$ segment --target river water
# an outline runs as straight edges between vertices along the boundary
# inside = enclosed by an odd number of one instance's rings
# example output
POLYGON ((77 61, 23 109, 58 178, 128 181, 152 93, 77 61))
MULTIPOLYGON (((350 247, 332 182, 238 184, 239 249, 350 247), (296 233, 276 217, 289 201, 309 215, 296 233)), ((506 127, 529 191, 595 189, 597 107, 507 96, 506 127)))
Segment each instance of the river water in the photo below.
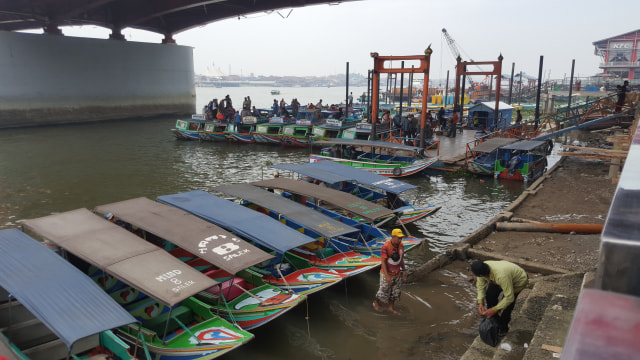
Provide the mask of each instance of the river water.
MULTIPOLYGON (((220 184, 253 181, 273 176, 267 163, 308 162, 308 150, 256 145, 186 142, 176 140, 170 131, 177 119, 152 119, 121 121, 63 126, 0 130, 0 228, 17 228, 22 220, 83 207, 90 209, 102 204, 143 196, 153 199, 158 196, 197 189, 208 190, 220 184)), ((381 315, 374 312, 370 304, 377 289, 378 276, 376 272, 361 275, 309 298, 307 302, 271 323, 255 330, 256 338, 245 346, 226 355, 226 359, 390 359, 458 358, 473 340, 477 318, 474 314, 474 292, 462 268, 458 273, 442 272, 423 282, 406 285, 399 307, 402 316, 381 315)), ((524 190, 523 184, 470 176, 447 174, 432 176, 418 176, 405 180, 421 188, 404 193, 404 197, 417 205, 430 204, 442 206, 440 212, 409 227, 411 234, 426 238, 426 245, 407 254, 408 266, 419 266, 450 245, 459 241, 500 212, 524 190)), ((197 103, 199 109, 213 97, 222 98, 229 93, 237 107, 245 96, 251 96, 256 107, 268 107, 273 99, 269 88, 197 88, 197 103)), ((344 88, 282 88, 277 100, 284 97, 287 102, 295 96, 303 104, 323 100, 323 104, 339 103, 345 96, 344 88)), ((353 88, 355 98, 365 89, 353 88)))

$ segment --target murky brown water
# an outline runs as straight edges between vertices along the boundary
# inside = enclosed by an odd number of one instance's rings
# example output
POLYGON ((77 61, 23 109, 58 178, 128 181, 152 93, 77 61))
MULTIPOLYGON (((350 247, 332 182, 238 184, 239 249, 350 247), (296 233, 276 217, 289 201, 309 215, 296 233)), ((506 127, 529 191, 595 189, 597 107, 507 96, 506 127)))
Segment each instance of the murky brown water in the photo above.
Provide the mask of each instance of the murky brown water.
MULTIPOLYGON (((308 162, 308 152, 304 150, 254 145, 219 144, 177 141, 169 131, 176 119, 149 120, 26 129, 0 130, 0 229, 19 226, 21 220, 84 207, 91 209, 98 205, 143 196, 153 199, 157 196, 196 189, 207 190, 221 184, 257 180, 272 173, 265 165, 269 162, 308 162)), ((254 331, 256 339, 227 355, 226 359, 456 359, 474 339, 477 320, 474 302, 475 292, 468 280, 465 268, 454 272, 439 272, 419 283, 405 285, 403 296, 398 306, 402 316, 381 315, 372 310, 371 303, 378 286, 378 272, 363 274, 318 294, 311 295, 307 302, 284 316, 254 331)), ((438 213, 409 227, 411 234, 427 238, 426 245, 407 254, 408 266, 419 266, 450 245, 461 240, 498 213, 522 192, 523 184, 464 176, 441 175, 416 177, 406 180, 422 188, 408 192, 404 196, 418 205, 426 203, 443 206, 438 213)))

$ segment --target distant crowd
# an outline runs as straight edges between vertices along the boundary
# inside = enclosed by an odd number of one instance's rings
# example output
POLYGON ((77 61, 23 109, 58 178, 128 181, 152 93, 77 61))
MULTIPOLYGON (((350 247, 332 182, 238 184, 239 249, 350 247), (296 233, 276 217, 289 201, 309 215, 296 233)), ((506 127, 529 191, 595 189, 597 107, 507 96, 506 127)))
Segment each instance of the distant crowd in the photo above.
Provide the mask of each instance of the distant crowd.
MULTIPOLYGON (((268 115, 268 116, 289 117, 297 117, 301 105, 297 98, 293 98, 289 104, 283 98, 279 101, 275 98, 268 114, 262 112, 254 106, 252 106, 252 102, 249 96, 245 97, 243 102, 242 109, 239 113, 233 106, 230 96, 227 94, 224 99, 220 100, 214 98, 204 107, 202 111, 205 115, 207 120, 213 120, 215 119, 229 123, 236 118, 237 113, 241 118, 247 116, 254 116, 258 117, 268 115)), ((336 105, 325 106, 321 98, 316 104, 310 103, 306 105, 307 109, 325 109, 338 112, 332 116, 338 120, 344 117, 343 107, 336 105)), ((353 107, 353 96, 349 94, 349 106, 353 107)))

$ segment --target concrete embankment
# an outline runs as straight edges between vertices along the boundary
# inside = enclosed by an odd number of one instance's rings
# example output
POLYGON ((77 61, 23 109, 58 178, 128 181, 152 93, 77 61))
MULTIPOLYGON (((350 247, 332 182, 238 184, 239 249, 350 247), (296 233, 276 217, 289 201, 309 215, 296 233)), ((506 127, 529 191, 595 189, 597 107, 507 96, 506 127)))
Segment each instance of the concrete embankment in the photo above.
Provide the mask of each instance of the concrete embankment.
MULTIPOLYGON (((522 292, 518 298, 511 322, 511 330, 503 340, 505 350, 499 347, 493 348, 476 338, 462 358, 478 360, 487 359, 539 359, 545 352, 547 357, 562 347, 570 325, 579 293, 587 278, 592 278, 597 262, 600 237, 598 233, 585 234, 573 231, 552 232, 548 231, 497 231, 496 223, 539 223, 581 225, 588 229, 596 228, 604 223, 616 187, 608 176, 609 167, 603 162, 564 157, 540 178, 529 186, 516 200, 488 222, 447 250, 411 272, 410 281, 426 281, 430 273, 442 268, 460 268, 460 263, 468 265, 471 260, 507 260, 518 264, 528 272, 531 281, 529 287, 522 292)), ((468 270, 469 279, 473 277, 468 270)))

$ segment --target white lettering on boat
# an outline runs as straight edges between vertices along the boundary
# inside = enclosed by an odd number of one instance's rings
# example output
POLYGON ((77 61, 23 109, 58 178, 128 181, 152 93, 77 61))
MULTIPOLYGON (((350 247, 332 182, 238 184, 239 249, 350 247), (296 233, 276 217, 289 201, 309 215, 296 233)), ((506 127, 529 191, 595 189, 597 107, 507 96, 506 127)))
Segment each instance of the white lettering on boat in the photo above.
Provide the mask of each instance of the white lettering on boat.
POLYGON ((160 282, 162 282, 166 280, 168 280, 175 277, 176 276, 181 274, 181 271, 179 270, 173 270, 156 277, 156 280, 160 282))
POLYGON ((173 288, 172 287, 172 291, 175 293, 178 293, 179 291, 187 288, 195 284, 195 282, 191 280, 184 282, 173 288))

